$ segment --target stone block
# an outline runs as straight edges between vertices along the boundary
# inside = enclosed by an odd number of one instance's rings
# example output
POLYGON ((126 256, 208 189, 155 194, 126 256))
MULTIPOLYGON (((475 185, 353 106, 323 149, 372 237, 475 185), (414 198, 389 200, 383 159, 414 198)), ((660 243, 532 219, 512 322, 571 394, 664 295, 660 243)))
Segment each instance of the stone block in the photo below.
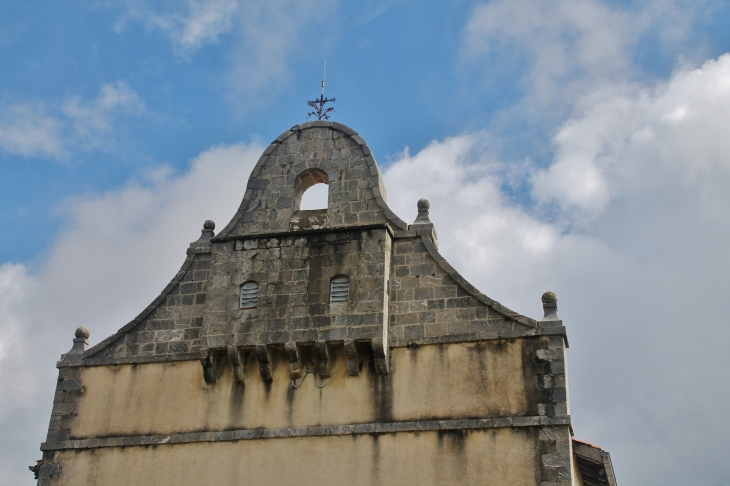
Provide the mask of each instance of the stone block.
POLYGON ((53 405, 52 412, 52 416, 66 416, 75 414, 77 405, 76 403, 57 403, 53 405))
POLYGON ((450 298, 445 300, 446 308, 465 308, 470 307, 475 305, 474 300, 470 297, 457 297, 455 298, 450 298))
POLYGON ((556 452, 552 452, 554 453, 543 454, 542 459, 543 466, 547 468, 570 468, 570 458, 567 454, 556 452))
POLYGON ((447 299, 451 298, 456 297, 457 293, 457 286, 453 285, 447 285, 434 288, 434 298, 439 299, 447 299))
POLYGON ((414 338, 420 338, 425 336, 425 330, 423 325, 410 325, 403 327, 404 333, 403 337, 407 339, 414 338))
POLYGON ((469 322, 454 322, 449 324, 449 329, 450 334, 465 334, 470 332, 471 326, 469 322))
POLYGON ((561 388, 553 388, 552 391, 552 400, 556 402, 563 402, 567 401, 567 389, 563 387, 559 387, 561 388))
POLYGON ((441 323, 439 324, 428 324, 424 326, 425 336, 427 337, 444 336, 449 333, 449 328, 448 324, 441 323))

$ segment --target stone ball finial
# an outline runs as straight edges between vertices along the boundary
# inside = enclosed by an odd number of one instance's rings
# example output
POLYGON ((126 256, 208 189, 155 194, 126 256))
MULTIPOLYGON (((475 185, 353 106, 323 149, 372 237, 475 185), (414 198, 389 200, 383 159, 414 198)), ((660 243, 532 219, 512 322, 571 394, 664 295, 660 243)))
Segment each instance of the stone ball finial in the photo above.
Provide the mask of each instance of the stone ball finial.
POLYGON ((88 339, 90 336, 90 331, 87 327, 84 326, 78 327, 75 332, 75 337, 79 339, 88 339))
POLYGON ((429 209, 430 207, 430 202, 427 198, 422 198, 417 202, 417 206, 419 211, 424 211, 429 209))
POLYGON ((543 294, 541 299, 543 304, 550 304, 557 303, 557 296, 554 292, 548 291, 543 294))
POLYGON ((214 221, 210 220, 206 220, 204 223, 203 228, 205 230, 211 230, 211 231, 215 229, 215 225, 214 221))

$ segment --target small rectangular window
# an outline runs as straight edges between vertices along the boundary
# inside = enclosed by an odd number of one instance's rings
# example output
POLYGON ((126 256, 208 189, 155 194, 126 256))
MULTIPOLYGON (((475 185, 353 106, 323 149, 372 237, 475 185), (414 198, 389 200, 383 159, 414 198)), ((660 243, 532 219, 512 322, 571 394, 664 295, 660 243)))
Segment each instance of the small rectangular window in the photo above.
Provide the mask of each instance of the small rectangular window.
POLYGON ((258 303, 258 298, 259 284, 254 281, 248 281, 243 284, 240 289, 240 308, 245 309, 256 308, 258 303))
POLYGON ((345 276, 337 276, 331 279, 330 301, 331 303, 340 302, 347 302, 349 299, 349 277, 345 276))

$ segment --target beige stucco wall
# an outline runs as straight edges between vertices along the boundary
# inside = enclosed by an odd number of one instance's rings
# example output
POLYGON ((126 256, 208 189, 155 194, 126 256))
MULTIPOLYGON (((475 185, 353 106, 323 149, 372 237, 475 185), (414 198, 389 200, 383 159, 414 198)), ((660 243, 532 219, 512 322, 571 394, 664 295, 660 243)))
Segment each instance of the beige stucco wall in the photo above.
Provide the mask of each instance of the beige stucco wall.
POLYGON ((532 346, 532 339, 478 343, 464 343, 392 349, 391 374, 386 376, 375 375, 365 360, 359 377, 348 376, 342 347, 334 350, 331 376, 324 388, 316 388, 312 374, 308 375, 300 389, 289 388, 288 363, 281 352, 275 367, 273 383, 265 383, 260 379, 258 364, 253 357, 249 357, 244 385, 234 383, 229 364, 216 384, 205 384, 201 365, 196 361, 132 365, 87 367, 81 371, 81 381, 85 389, 78 397, 77 414, 63 425, 71 429, 72 439, 125 435, 166 434, 180 432, 241 428, 327 425, 440 418, 462 418, 534 415, 535 398, 528 395, 536 390, 535 378, 529 375, 530 366, 522 363, 532 355, 523 348, 532 346))
POLYGON ((351 436, 311 437, 170 445, 151 447, 106 448, 80 452, 68 451, 58 453, 56 460, 63 463, 63 474, 51 480, 53 486, 76 486, 97 485, 112 486, 153 484, 157 486, 188 484, 214 484, 220 486, 254 484, 339 486, 344 485, 449 485, 532 486, 540 483, 535 474, 540 461, 536 459, 537 431, 529 428, 515 429, 497 429, 455 433, 430 432, 351 436))

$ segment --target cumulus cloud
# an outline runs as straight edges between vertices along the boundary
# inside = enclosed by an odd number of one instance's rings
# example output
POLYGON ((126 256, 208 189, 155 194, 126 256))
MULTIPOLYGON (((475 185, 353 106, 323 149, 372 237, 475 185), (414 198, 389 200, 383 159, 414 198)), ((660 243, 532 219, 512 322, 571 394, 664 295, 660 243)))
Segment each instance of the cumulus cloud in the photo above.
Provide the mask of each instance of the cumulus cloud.
MULTIPOLYGON (((730 362, 723 345, 730 336, 725 323, 724 290, 730 262, 726 255, 730 224, 727 218, 730 147, 724 134, 730 100, 730 56, 725 55, 696 69, 680 69, 666 82, 651 86, 626 84, 584 100, 575 115, 561 125, 553 139, 554 157, 546 169, 504 162, 493 149, 490 133, 480 132, 435 141, 417 153, 400 153, 384 172, 391 207, 406 221, 415 219, 418 198, 431 199, 431 217, 439 231, 441 251, 461 273, 487 295, 520 312, 539 319, 541 292, 555 290, 569 335, 573 416, 578 437, 597 442, 611 451, 620 480, 638 484, 675 485, 696 483, 700 467, 704 484, 721 484, 730 473, 730 467, 705 451, 723 449, 730 426, 724 412, 730 405, 728 369, 730 362), (531 187, 534 200, 515 199, 513 185, 531 187)), ((92 329, 92 342, 98 342, 132 318, 159 292, 181 264, 187 243, 197 238, 203 220, 213 217, 222 228, 237 208, 249 174, 263 147, 238 145, 214 148, 200 155, 182 176, 159 169, 117 191, 70 200, 65 207, 67 225, 46 259, 32 267, 10 263, 0 267, 0 379, 13 391, 0 397, 0 433, 21 445, 1 454, 0 481, 18 484, 31 479, 16 467, 33 454, 42 438, 49 414, 54 377, 53 361, 70 347, 74 328, 82 324, 92 329)))
MULTIPOLYGON (((506 82, 505 76, 517 76, 524 91, 524 98, 518 107, 532 115, 539 110, 543 116, 557 108, 569 108, 584 95, 591 93, 603 84, 611 85, 620 80, 632 80, 642 75, 633 60, 640 42, 650 40, 668 50, 681 46, 686 55, 692 55, 697 42, 690 34, 694 21, 716 2, 711 1, 688 3, 681 0, 655 0, 626 5, 594 0, 498 0, 477 5, 469 18, 464 34, 463 61, 468 69, 482 70, 487 83, 506 82)), ((559 118, 566 114, 559 110, 554 114, 559 118)))
POLYGON ((92 343, 112 334, 144 309, 173 277, 184 260, 188 243, 197 239, 205 219, 214 219, 220 228, 228 222, 239 205, 250 173, 263 148, 254 144, 214 147, 195 158, 186 174, 175 174, 164 168, 158 169, 118 190, 69 200, 63 210, 67 222, 47 258, 30 266, 19 263, 6 263, 0 267, 0 377, 4 391, 0 395, 0 435, 5 439, 0 457, 0 484, 35 484, 25 466, 41 456, 37 448, 45 436, 56 376, 55 361, 71 347, 74 329, 83 324, 92 330, 92 343))
POLYGON ((544 2, 533 0, 499 1, 477 6, 467 26, 466 39, 468 53, 474 55, 495 51, 510 44, 529 52, 532 63, 529 73, 542 96, 550 96, 555 90, 555 82, 577 71, 583 71, 594 76, 612 74, 628 67, 627 48, 636 34, 635 18, 622 11, 612 9, 604 3, 593 0, 586 1, 562 0, 544 2))
POLYGON ((481 142, 481 134, 466 135, 431 144, 413 157, 407 152, 386 171, 391 206, 403 216, 415 217, 415 200, 429 197, 443 252, 460 272, 491 297, 520 312, 540 318, 539 295, 546 290, 555 290, 560 298, 560 312, 569 331, 573 414, 577 436, 600 444, 611 451, 620 481, 646 485, 722 484, 730 472, 727 465, 712 460, 705 451, 722 449, 730 426, 724 411, 730 404, 730 380, 725 371, 730 363, 723 345, 730 336, 725 320, 725 277, 730 271, 726 242, 730 241, 730 222, 727 218, 730 146, 724 132, 730 121, 730 54, 693 69, 680 69, 669 81, 648 87, 630 86, 600 96, 560 127, 553 140, 555 155, 548 168, 525 170, 523 176, 535 199, 518 204, 505 189, 509 173, 481 142))
POLYGON ((450 138, 441 142, 434 142, 412 157, 407 149, 400 159, 389 167, 385 175, 389 188, 389 204, 407 220, 415 217, 416 201, 424 196, 432 202, 431 212, 432 220, 440 220, 439 231, 450 245, 458 241, 459 253, 478 258, 480 271, 489 273, 516 257, 515 265, 523 265, 526 257, 536 264, 544 258, 544 253, 553 247, 560 235, 559 229, 533 218, 512 201, 503 189, 510 179, 510 167, 497 159, 484 141, 490 138, 483 133, 450 138))
POLYGON ((69 98, 60 103, 45 103, 38 101, 32 101, 9 104, 0 108, 0 148, 10 153, 28 157, 41 156, 64 159, 74 150, 96 150, 108 145, 111 140, 110 135, 115 121, 121 116, 140 116, 146 113, 145 105, 139 98, 136 92, 123 81, 118 81, 114 83, 101 85, 98 96, 90 100, 84 100, 77 96, 69 98))
POLYGON ((51 154, 57 156, 63 153, 63 141, 61 137, 62 123, 50 114, 44 104, 36 102, 10 105, 4 108, 0 115, 0 147, 9 152, 26 156, 45 154, 51 154))
POLYGON ((124 13, 117 23, 116 27, 118 31, 122 31, 129 21, 138 21, 144 23, 147 27, 161 30, 168 36, 181 54, 193 54, 204 45, 217 42, 220 36, 230 31, 233 25, 232 17, 238 6, 238 2, 234 0, 188 0, 184 2, 162 3, 162 8, 155 9, 146 2, 131 0, 125 3, 124 13))
POLYGON ((674 186, 674 200, 684 203, 700 196, 706 205, 698 207, 707 217, 723 217, 721 209, 714 205, 725 189, 727 180, 707 175, 730 168, 726 155, 730 153, 730 140, 724 135, 730 120, 730 53, 717 59, 709 61, 696 70, 679 70, 668 82, 647 88, 629 85, 582 109, 560 129, 554 139, 557 157, 551 166, 536 173, 533 180, 533 195, 539 202, 559 204, 564 211, 572 210, 592 219, 607 209, 611 197, 623 192, 625 197, 645 189, 644 184, 674 186), (694 186, 700 180, 701 186, 694 186))

